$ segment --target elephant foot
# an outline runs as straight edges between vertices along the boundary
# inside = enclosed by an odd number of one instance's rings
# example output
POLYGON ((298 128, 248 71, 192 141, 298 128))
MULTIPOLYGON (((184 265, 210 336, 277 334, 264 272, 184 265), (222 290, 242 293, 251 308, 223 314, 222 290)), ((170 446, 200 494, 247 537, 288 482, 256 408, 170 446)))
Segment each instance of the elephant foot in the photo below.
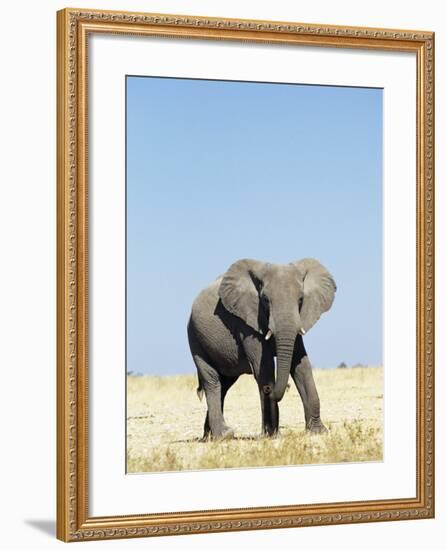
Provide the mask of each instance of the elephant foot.
POLYGON ((225 427, 222 431, 214 435, 213 433, 212 438, 215 439, 222 440, 233 439, 235 434, 233 429, 229 427, 225 427))
POLYGON ((222 428, 224 429, 209 432, 205 433, 201 441, 217 440, 219 441, 233 439, 235 434, 234 430, 233 429, 229 427, 222 428))
POLYGON ((312 434, 324 434, 329 432, 322 422, 320 418, 313 418, 312 416, 308 422, 306 428, 306 430, 312 434))
POLYGON ((211 439, 211 435, 210 432, 205 432, 202 437, 199 441, 202 442, 206 442, 210 440, 211 439))
POLYGON ((279 431, 278 428, 274 428, 270 426, 267 426, 263 428, 262 432, 262 436, 265 437, 273 438, 278 436, 279 435, 279 431))

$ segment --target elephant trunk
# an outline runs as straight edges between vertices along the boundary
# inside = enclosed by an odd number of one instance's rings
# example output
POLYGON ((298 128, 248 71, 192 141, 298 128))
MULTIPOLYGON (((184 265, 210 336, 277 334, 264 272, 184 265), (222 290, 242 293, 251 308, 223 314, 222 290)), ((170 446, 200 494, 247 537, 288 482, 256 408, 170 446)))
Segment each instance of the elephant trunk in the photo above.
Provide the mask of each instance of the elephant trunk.
POLYGON ((287 327, 286 329, 278 330, 276 336, 277 371, 276 381, 273 393, 274 399, 278 402, 282 399, 287 385, 293 358, 294 346, 298 331, 292 327, 287 327))

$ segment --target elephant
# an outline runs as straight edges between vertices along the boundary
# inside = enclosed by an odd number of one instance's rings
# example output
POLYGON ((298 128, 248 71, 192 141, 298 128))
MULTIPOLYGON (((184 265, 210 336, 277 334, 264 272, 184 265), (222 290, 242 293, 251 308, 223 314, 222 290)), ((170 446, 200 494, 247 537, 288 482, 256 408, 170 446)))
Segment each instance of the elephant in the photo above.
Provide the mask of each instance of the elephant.
POLYGON ((260 397, 262 417, 261 431, 264 436, 275 436, 279 429, 279 404, 288 385, 289 374, 293 379, 303 404, 306 430, 313 433, 322 433, 327 431, 320 417, 320 402, 311 367, 302 338, 318 320, 322 314, 331 308, 336 290, 336 285, 332 276, 320 262, 312 258, 307 258, 287 264, 276 264, 250 259, 241 259, 232 264, 227 271, 199 293, 193 304, 187 328, 190 350, 197 370, 198 380, 197 392, 200 400, 205 393, 207 405, 207 412, 204 424, 203 440, 214 439, 225 439, 234 437, 234 430, 226 424, 223 414, 225 395, 241 374, 253 374, 257 383, 260 397))

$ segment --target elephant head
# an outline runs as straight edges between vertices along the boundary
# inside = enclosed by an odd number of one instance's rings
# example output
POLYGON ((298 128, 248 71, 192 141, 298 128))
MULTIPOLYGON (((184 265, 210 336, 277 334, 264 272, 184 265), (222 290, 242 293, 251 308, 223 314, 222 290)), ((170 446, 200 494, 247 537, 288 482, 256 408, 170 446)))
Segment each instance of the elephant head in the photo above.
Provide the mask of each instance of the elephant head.
POLYGON ((336 286, 332 276, 317 260, 309 258, 285 265, 273 264, 247 259, 235 262, 223 276, 219 289, 219 296, 225 309, 240 319, 267 340, 274 335, 276 345, 277 363, 277 379, 271 396, 277 401, 281 400, 285 391, 290 371, 296 338, 306 333, 317 321, 323 313, 329 310, 333 302, 336 286))

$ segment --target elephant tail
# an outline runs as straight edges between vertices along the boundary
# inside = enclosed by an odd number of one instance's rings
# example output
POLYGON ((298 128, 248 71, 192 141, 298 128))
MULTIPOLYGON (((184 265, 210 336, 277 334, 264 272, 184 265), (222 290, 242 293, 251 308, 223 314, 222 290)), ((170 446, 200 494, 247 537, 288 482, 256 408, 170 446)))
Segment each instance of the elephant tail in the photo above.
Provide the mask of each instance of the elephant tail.
POLYGON ((201 385, 201 383, 199 380, 199 384, 196 391, 197 392, 197 396, 201 402, 203 397, 204 391, 201 385))

